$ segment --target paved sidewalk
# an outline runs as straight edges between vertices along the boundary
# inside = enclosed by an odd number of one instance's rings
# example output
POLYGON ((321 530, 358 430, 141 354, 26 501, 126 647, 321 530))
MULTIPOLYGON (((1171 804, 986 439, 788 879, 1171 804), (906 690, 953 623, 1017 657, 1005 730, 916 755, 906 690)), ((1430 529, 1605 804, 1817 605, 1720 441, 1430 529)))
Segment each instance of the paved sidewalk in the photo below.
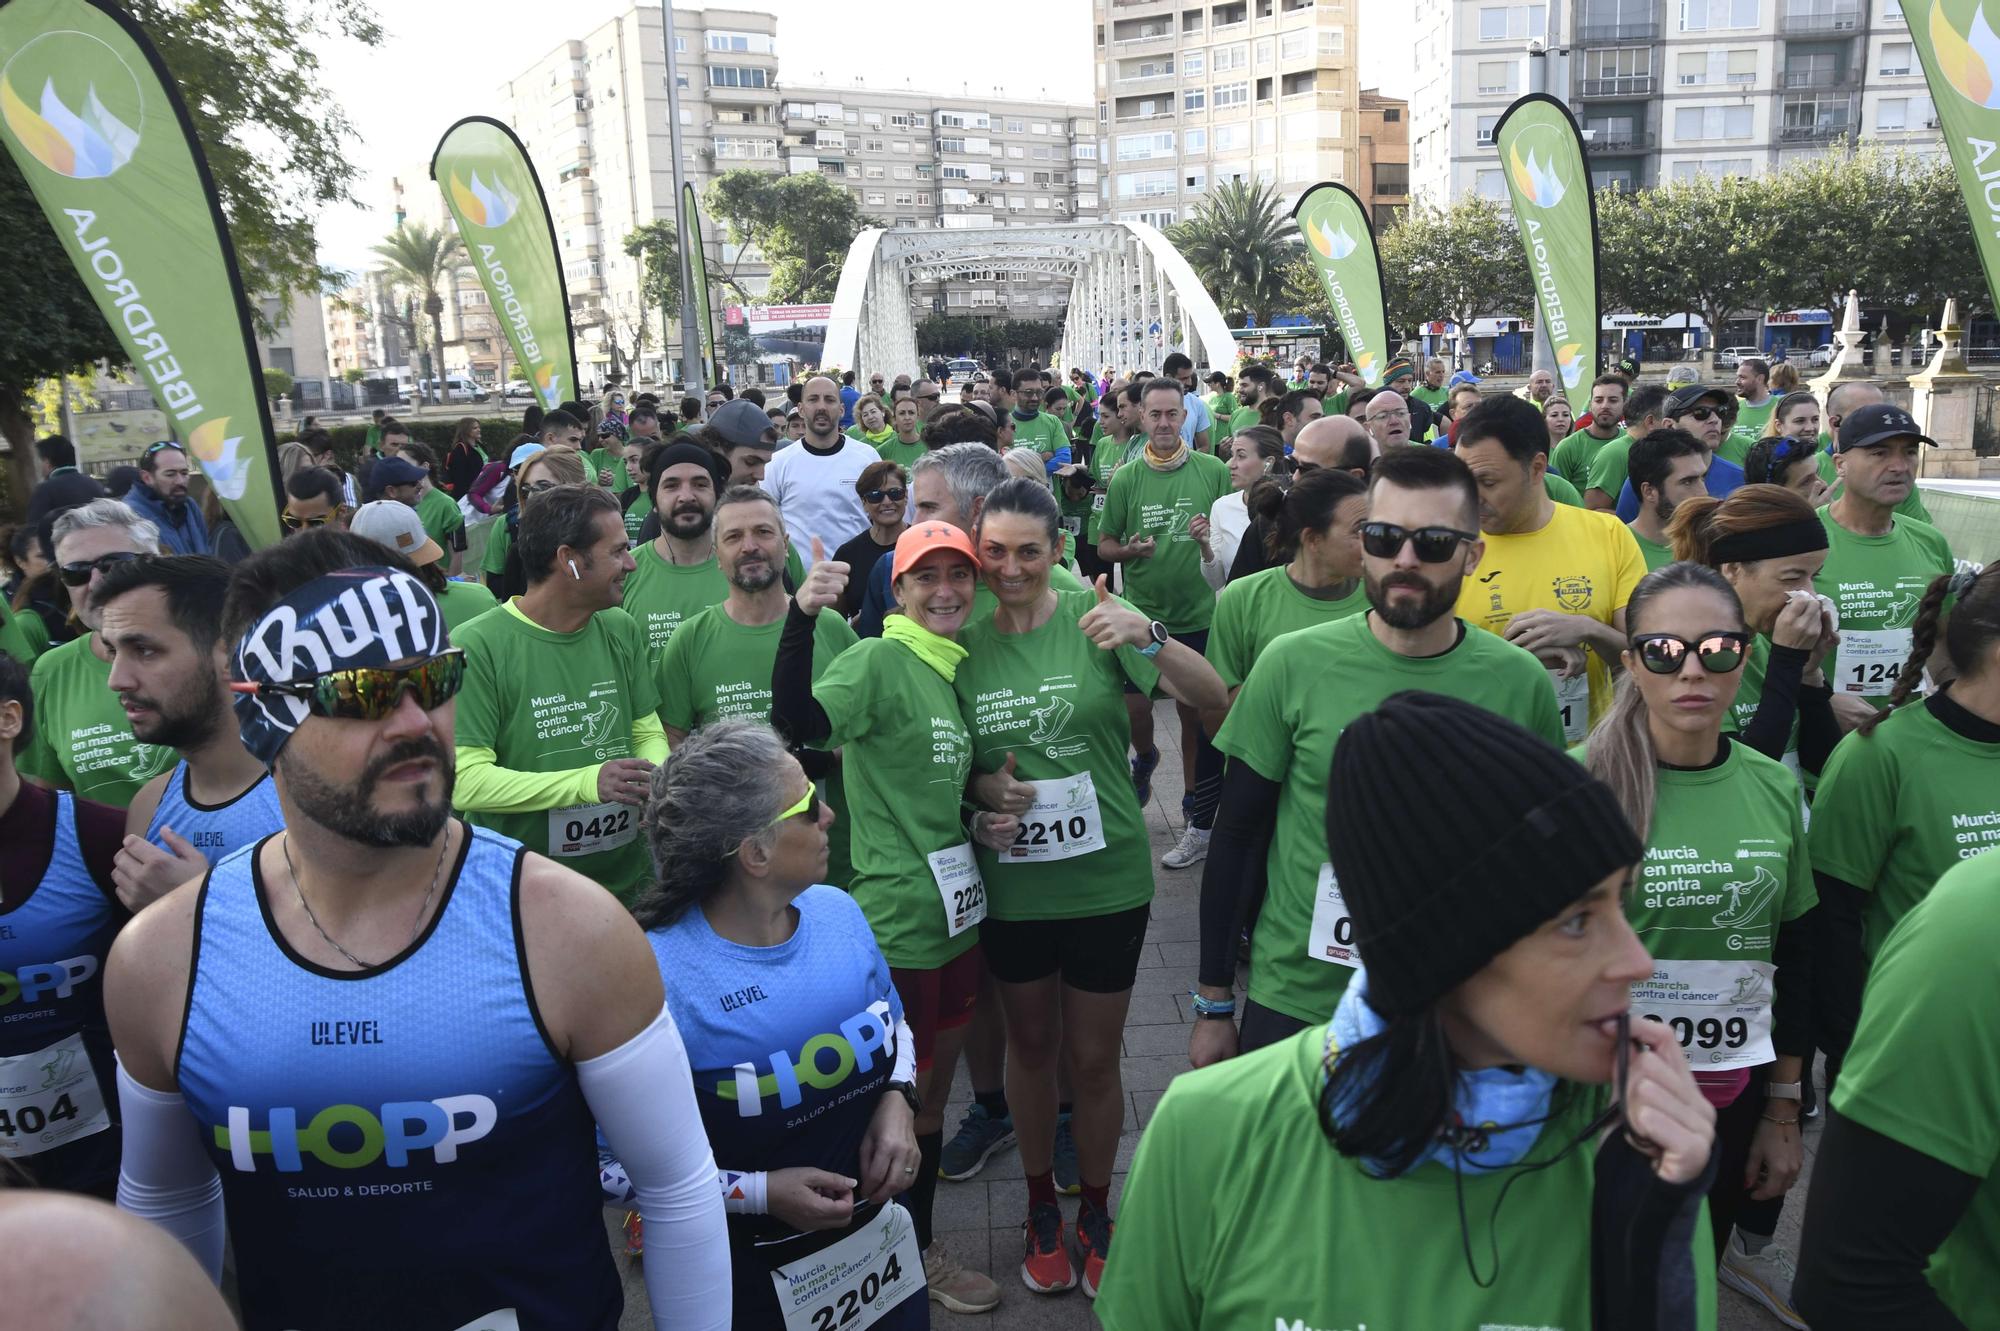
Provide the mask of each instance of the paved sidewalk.
MULTIPOLYGON (((1146 816, 1158 889, 1127 1021, 1122 1063, 1127 1109, 1111 1192, 1114 1215, 1139 1137, 1172 1078, 1187 1069, 1188 1027, 1193 1020, 1187 999, 1197 966, 1200 865, 1178 871, 1158 868, 1158 860, 1180 835, 1182 781, 1177 725, 1171 703, 1156 704, 1156 732, 1162 756, 1146 816)), ((1050 1299, 1030 1294, 1019 1277, 1025 1197, 1019 1156, 1010 1148, 997 1154, 976 1178, 962 1183, 940 1182, 934 1216, 935 1233, 963 1263, 991 1274, 1001 1287, 1002 1307, 983 1317, 961 1317, 933 1307, 934 1324, 942 1331, 1021 1331, 1062 1328, 1086 1331, 1099 1325, 1080 1289, 1050 1299)), ((1721 1291, 1719 1331, 1769 1331, 1783 1324, 1732 1290, 1721 1291)), ((1796 1252, 1799 1218, 1820 1130, 1815 1122, 1806 1135, 1806 1173, 1785 1212, 1777 1241, 1796 1252)), ((650 1328, 639 1271, 633 1265, 626 1270, 627 1309, 620 1331, 650 1328)), ((969 1083, 962 1063, 944 1123, 947 1139, 971 1100, 969 1083)), ((1066 1232, 1073 1232, 1077 1199, 1063 1198, 1066 1232)))

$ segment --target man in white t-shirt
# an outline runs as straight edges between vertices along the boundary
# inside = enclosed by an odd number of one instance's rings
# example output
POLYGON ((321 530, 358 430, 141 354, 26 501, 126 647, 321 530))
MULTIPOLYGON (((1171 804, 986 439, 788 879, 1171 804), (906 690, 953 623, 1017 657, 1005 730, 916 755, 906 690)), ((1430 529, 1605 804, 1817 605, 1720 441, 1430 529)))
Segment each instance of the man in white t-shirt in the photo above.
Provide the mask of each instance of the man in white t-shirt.
POLYGON ((775 453, 765 470, 763 487, 777 503, 785 527, 801 560, 809 564, 814 537, 831 551, 870 525, 854 484, 863 470, 881 459, 875 448, 840 432, 842 406, 838 383, 823 374, 806 380, 799 405, 806 429, 798 444, 775 453))

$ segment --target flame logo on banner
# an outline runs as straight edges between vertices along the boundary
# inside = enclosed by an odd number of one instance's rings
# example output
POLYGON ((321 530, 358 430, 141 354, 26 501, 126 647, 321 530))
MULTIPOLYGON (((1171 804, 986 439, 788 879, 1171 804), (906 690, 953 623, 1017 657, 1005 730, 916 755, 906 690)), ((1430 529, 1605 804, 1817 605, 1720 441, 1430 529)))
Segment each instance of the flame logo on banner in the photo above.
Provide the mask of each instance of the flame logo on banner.
POLYGON ((450 178, 450 188, 455 205, 468 222, 486 228, 498 227, 509 221, 518 209, 519 199, 496 178, 490 186, 474 170, 469 187, 454 173, 450 178))
POLYGON ((1561 378, 1565 389, 1572 388, 1578 384, 1586 367, 1586 362, 1583 356, 1584 349, 1582 343, 1568 343, 1556 349, 1556 359, 1561 378))
POLYGON ((560 403, 562 390, 561 376, 553 365, 545 363, 537 366, 533 373, 534 382, 545 408, 553 409, 560 403))
POLYGON ((1552 162, 1538 162, 1532 147, 1525 161, 1521 158, 1517 144, 1509 149, 1510 167, 1517 190, 1539 208, 1551 208, 1560 203, 1566 192, 1565 186, 1553 168, 1552 162))
POLYGON ((0 73, 0 116, 29 154, 52 171, 74 179, 97 179, 110 176, 130 160, 139 145, 140 133, 115 118, 101 101, 94 82, 87 89, 80 113, 70 110, 57 95, 53 79, 44 80, 38 112, 21 97, 5 73, 0 73))
POLYGON ((1329 261, 1338 261, 1349 257, 1357 248, 1358 242, 1346 229, 1344 224, 1337 230, 1329 232, 1321 221, 1308 218, 1306 228, 1306 234, 1315 251, 1329 261))
POLYGON ((1975 105, 1990 109, 2000 109, 2000 79, 1996 79, 1996 71, 2000 71, 2000 39, 1986 18, 1983 2, 1975 5, 1967 31, 1962 35, 1945 15, 1942 0, 1938 0, 1929 11, 1929 29, 1940 72, 1953 89, 1975 105))
POLYGON ((188 450, 196 460, 203 474, 221 497, 228 500, 241 500, 247 491, 249 467, 247 461, 239 457, 242 438, 228 435, 229 418, 223 417, 204 422, 191 431, 187 440, 188 450))
POLYGON ((1375 353, 1371 352, 1362 353, 1355 363, 1357 372, 1362 375, 1365 386, 1372 387, 1378 385, 1381 375, 1381 367, 1377 364, 1375 353))

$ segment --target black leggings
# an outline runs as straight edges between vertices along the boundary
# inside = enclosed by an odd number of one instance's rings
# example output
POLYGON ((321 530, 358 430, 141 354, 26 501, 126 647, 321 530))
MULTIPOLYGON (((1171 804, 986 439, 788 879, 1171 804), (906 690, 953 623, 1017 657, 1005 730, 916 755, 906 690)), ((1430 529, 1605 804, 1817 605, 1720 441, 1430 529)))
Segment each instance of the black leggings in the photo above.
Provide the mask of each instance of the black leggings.
POLYGON ((1248 1053, 1296 1035, 1310 1024, 1282 1012, 1271 1009, 1245 998, 1239 1038, 1239 1053, 1248 1053))
POLYGON ((1734 1102, 1717 1110, 1716 1130, 1720 1151, 1718 1172, 1708 1194, 1708 1200, 1716 1254, 1719 1261, 1733 1229, 1740 1224, 1748 1231, 1766 1236, 1774 1233, 1785 1197, 1754 1201, 1742 1181, 1750 1149, 1766 1108, 1765 1090, 1769 1071, 1768 1065, 1752 1069, 1749 1083, 1734 1102))

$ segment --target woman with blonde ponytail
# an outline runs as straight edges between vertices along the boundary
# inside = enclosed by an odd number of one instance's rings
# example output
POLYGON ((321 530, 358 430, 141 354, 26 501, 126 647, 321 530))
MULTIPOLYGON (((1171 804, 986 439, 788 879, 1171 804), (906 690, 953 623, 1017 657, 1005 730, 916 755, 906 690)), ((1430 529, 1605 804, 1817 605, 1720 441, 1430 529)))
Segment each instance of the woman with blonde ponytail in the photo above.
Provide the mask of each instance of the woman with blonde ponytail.
POLYGON ((1788 1302, 1793 1259, 1772 1241, 1783 1197, 1801 1172, 1800 1085, 1813 1044, 1809 1022, 1814 889, 1797 782, 1780 763, 1724 732, 1752 638, 1736 593, 1721 574, 1701 563, 1678 560, 1644 577, 1627 605, 1628 646, 1614 703, 1587 739, 1586 766, 1611 790, 1647 847, 1625 908, 1633 928, 1655 958, 1655 973, 1632 987, 1634 1014, 1663 1022, 1673 1031, 1716 1115, 1721 1165, 1708 1195, 1721 1279, 1795 1324, 1788 1302))

